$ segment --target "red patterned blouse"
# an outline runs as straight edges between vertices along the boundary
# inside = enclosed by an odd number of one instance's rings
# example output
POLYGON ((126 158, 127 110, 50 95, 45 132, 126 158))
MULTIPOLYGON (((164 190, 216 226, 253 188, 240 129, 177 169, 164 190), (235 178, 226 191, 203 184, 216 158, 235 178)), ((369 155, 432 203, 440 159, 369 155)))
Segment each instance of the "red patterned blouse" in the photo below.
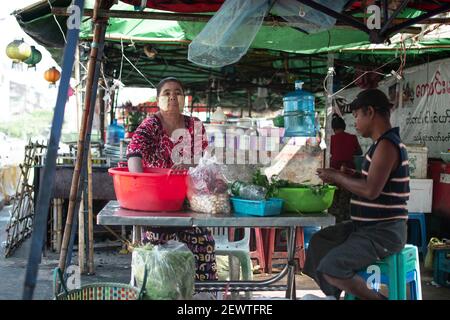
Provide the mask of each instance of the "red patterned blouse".
POLYGON ((174 157, 181 157, 191 155, 191 160, 194 155, 201 157, 202 152, 207 148, 208 143, 205 129, 201 121, 197 118, 183 115, 185 123, 186 130, 176 131, 171 138, 163 127, 160 119, 155 116, 148 117, 142 122, 136 130, 127 148, 127 158, 136 156, 142 158, 142 163, 144 167, 164 168, 171 168, 174 164, 174 157), (190 153, 188 147, 188 143, 190 146, 190 153), (182 141, 186 141, 184 145, 182 141))

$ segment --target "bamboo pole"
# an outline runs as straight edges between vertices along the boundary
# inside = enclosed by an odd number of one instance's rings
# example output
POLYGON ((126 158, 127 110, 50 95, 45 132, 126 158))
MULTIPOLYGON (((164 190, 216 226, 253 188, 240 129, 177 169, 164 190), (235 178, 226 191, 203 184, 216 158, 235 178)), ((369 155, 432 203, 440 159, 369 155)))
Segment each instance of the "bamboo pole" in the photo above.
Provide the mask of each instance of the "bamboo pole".
POLYGON ((57 236, 56 245, 56 252, 59 253, 60 253, 61 249, 62 237, 62 223, 63 203, 63 199, 56 199, 57 203, 57 227, 56 238, 57 236))
POLYGON ((248 87, 247 90, 247 101, 248 113, 248 117, 250 117, 251 119, 252 113, 252 108, 251 95, 251 91, 248 87))
MULTIPOLYGON (((107 21, 95 19, 93 44, 91 47, 90 57, 88 67, 85 99, 84 103, 85 107, 83 111, 82 119, 77 148, 77 157, 73 174, 70 194, 69 199, 69 205, 59 262, 59 268, 64 272, 66 265, 67 254, 72 231, 73 220, 76 207, 79 203, 78 194, 79 193, 80 179, 84 157, 85 140, 89 139, 93 113, 95 106, 91 106, 91 98, 97 93, 93 91, 93 87, 97 87, 95 82, 98 81, 99 72, 97 62, 101 57, 98 56, 99 50, 99 46, 103 46, 107 21)), ((96 0, 94 8, 94 13, 98 10, 101 4, 101 0, 96 0)))
POLYGON ((326 144, 326 148, 324 151, 323 167, 330 167, 330 154, 331 132, 332 108, 333 98, 332 100, 333 88, 334 62, 334 54, 329 53, 328 58, 328 76, 326 85, 327 87, 328 95, 326 96, 325 119, 325 124, 324 137, 321 138, 325 140, 326 144))
MULTIPOLYGON (((103 144, 104 144, 106 140, 105 137, 105 103, 104 98, 105 94, 105 90, 103 88, 99 90, 99 100, 98 98, 100 112, 99 115, 100 120, 99 123, 100 139, 103 144)), ((105 85, 103 81, 100 82, 104 85, 105 85)), ((88 164, 89 166, 89 161, 88 164)))
POLYGON ((92 181, 92 160, 91 151, 89 147, 88 158, 88 240, 89 238, 88 245, 89 245, 88 250, 88 274, 95 274, 94 261, 94 233, 93 227, 94 220, 93 222, 94 217, 93 212, 93 186, 92 181))
POLYGON ((75 55, 74 74, 76 83, 75 92, 76 105, 77 125, 77 130, 79 133, 80 129, 80 121, 79 116, 82 106, 82 94, 81 89, 82 85, 81 81, 80 64, 80 55, 79 46, 77 46, 76 49, 75 55))
POLYGON ((84 203, 84 197, 85 199, 87 193, 83 192, 79 208, 78 221, 78 264, 80 269, 80 273, 83 274, 85 273, 85 258, 86 260, 85 251, 85 240, 84 236, 85 232, 84 217, 84 212, 85 208, 84 203))
POLYGON ((57 198, 53 198, 52 203, 53 201, 52 210, 52 228, 51 243, 52 241, 51 249, 55 251, 56 251, 57 245, 57 227, 58 219, 57 212, 58 210, 57 206, 58 206, 57 202, 57 198))

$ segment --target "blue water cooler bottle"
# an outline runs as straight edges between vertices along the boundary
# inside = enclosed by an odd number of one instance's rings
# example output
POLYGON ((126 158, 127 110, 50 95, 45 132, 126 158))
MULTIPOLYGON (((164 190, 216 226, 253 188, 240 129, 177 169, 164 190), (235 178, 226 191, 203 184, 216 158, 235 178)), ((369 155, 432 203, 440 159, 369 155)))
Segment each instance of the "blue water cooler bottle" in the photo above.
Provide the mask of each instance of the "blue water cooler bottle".
POLYGON ((285 130, 284 137, 316 137, 315 114, 315 98, 313 94, 306 91, 302 90, 303 81, 295 81, 295 91, 289 93, 283 97, 285 130))
POLYGON ((111 145, 115 145, 119 144, 121 139, 123 139, 125 135, 125 131, 124 127, 118 124, 117 123, 117 119, 113 119, 112 124, 108 125, 107 136, 107 144, 111 145))

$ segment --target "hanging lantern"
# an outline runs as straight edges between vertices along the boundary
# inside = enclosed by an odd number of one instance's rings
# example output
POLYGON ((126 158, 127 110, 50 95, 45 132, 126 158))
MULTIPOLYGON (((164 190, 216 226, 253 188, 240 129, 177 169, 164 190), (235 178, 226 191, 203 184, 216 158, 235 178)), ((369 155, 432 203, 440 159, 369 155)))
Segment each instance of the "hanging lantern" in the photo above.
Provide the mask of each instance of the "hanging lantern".
POLYGON ((42 58, 42 55, 40 51, 35 48, 35 46, 31 46, 31 55, 26 59, 23 62, 28 65, 28 69, 34 67, 36 71, 36 64, 40 62, 42 58))
POLYGON ((53 67, 44 72, 44 76, 45 80, 46 80, 50 83, 50 87, 55 86, 56 86, 56 82, 60 79, 60 72, 54 67, 53 67))
POLYGON ((30 46, 29 45, 25 43, 23 39, 19 40, 14 40, 13 42, 9 43, 7 47, 6 48, 6 54, 9 58, 13 60, 12 66, 13 70, 19 67, 21 62, 22 62, 31 56, 32 51, 30 46))

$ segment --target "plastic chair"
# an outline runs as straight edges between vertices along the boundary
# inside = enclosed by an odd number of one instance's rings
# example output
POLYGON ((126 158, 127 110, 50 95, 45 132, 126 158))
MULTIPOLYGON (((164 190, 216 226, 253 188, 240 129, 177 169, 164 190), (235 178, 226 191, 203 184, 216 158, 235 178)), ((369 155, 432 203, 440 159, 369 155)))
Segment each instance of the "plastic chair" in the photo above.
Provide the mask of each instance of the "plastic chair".
MULTIPOLYGON (((267 255, 267 270, 270 275, 272 272, 272 259, 287 259, 287 252, 285 251, 275 252, 276 232, 276 228, 270 228, 269 233, 269 242, 266 255, 267 255)), ((304 264, 305 258, 304 233, 302 227, 297 227, 296 236, 296 250, 295 259, 297 259, 299 268, 302 269, 304 264)))
MULTIPOLYGON (((396 254, 389 256, 374 264, 380 268, 381 275, 379 283, 372 283, 372 288, 378 292, 381 284, 387 285, 389 290, 388 299, 391 300, 407 300, 407 284, 410 284, 410 300, 422 300, 422 294, 418 253, 417 247, 412 245, 406 245, 402 251, 396 254)), ((362 270, 357 273, 367 281, 374 273, 368 273, 367 270, 362 270)), ((345 300, 356 300, 355 296, 345 293, 345 300)))
MULTIPOLYGON (((240 280, 240 268, 242 268, 242 280, 252 280, 253 278, 252 264, 250 256, 250 228, 245 228, 243 239, 236 241, 230 241, 229 238, 234 239, 234 230, 230 227, 231 231, 229 235, 229 228, 223 228, 217 227, 212 229, 212 234, 215 240, 215 254, 229 257, 230 280, 240 280), (239 262, 238 266, 235 265, 233 257, 237 258, 239 262)), ((251 299, 251 293, 246 291, 245 295, 247 299, 251 299)))
MULTIPOLYGON (((228 228, 212 228, 212 234, 215 240, 215 251, 216 255, 229 256, 233 256, 238 258, 240 266, 242 269, 242 278, 245 280, 250 280, 253 278, 252 265, 250 255, 250 228, 245 228, 244 236, 242 240, 234 241, 228 240, 231 238, 229 234, 228 228)), ((230 259, 230 270, 233 270, 233 261, 234 260, 230 259)), ((231 279, 234 280, 239 280, 237 279, 231 279)))
MULTIPOLYGON (((251 228, 251 231, 255 230, 254 231, 254 235, 255 249, 254 251, 250 251, 250 255, 251 259, 256 259, 259 266, 262 271, 262 272, 266 272, 267 265, 266 264, 265 248, 263 239, 262 230, 261 228, 251 228)), ((253 234, 251 232, 250 237, 251 235, 250 240, 252 240, 252 236, 253 234)))
POLYGON ((422 254, 423 259, 426 255, 427 251, 426 229, 425 214, 423 213, 408 213, 408 222, 409 236, 408 243, 417 246, 419 253, 423 253, 422 254), (417 227, 416 222, 420 225, 417 227))

